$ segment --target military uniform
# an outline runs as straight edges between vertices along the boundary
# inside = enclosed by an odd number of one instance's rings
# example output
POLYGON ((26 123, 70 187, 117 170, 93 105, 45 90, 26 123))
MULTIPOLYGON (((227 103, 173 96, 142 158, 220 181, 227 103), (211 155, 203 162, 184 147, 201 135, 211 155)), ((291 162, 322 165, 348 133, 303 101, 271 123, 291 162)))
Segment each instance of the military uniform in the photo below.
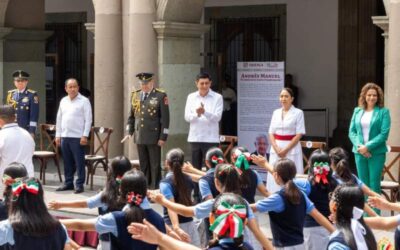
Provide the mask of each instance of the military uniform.
POLYGON ((169 109, 167 95, 162 89, 153 88, 146 96, 146 93, 140 90, 133 91, 131 97, 131 111, 128 119, 127 130, 130 135, 134 135, 134 141, 137 145, 141 170, 147 177, 148 185, 153 188, 158 188, 158 185, 161 178, 161 168, 160 164, 161 160, 161 148, 158 144, 159 139, 160 140, 166 141, 168 136, 169 120, 169 109))
MULTIPOLYGON (((6 104, 13 105, 16 111, 16 116, 17 122, 19 126, 25 129, 30 133, 34 134, 36 130, 38 121, 39 113, 39 99, 36 91, 26 88, 21 92, 17 89, 10 90, 7 95, 6 104)), ((20 70, 14 73, 13 76, 17 78, 21 77, 26 79, 30 75, 25 72, 20 70)))

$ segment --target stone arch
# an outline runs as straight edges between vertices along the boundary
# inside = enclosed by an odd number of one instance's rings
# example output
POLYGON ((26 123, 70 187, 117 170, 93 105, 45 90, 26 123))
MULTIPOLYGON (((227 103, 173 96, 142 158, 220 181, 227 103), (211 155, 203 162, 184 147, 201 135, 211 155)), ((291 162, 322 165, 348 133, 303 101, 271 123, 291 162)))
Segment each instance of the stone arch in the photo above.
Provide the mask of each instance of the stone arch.
POLYGON ((199 23, 201 18, 204 7, 205 0, 157 0, 157 19, 160 21, 180 22, 187 23, 199 23), (190 8, 187 7, 190 5, 190 8))

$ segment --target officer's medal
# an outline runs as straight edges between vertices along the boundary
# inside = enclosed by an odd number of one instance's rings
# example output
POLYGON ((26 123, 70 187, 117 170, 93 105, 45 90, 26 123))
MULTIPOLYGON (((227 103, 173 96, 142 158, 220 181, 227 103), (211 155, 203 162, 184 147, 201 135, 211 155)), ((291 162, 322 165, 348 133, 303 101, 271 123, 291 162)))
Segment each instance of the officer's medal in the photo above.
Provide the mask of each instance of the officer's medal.
POLYGON ((29 102, 29 98, 28 97, 24 97, 22 100, 23 103, 25 103, 29 102))
POLYGON ((157 97, 152 97, 149 102, 151 104, 149 105, 156 106, 158 103, 157 97))

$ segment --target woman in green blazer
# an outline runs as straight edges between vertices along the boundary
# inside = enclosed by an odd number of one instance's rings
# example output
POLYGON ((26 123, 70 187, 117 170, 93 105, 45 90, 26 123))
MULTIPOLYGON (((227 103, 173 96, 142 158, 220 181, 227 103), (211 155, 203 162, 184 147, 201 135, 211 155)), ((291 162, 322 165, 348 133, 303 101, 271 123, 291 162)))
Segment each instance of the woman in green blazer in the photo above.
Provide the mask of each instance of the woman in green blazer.
POLYGON ((383 107, 384 103, 383 98, 383 91, 379 86, 373 83, 368 83, 362 88, 358 102, 359 106, 355 108, 351 121, 349 131, 349 137, 353 145, 353 149, 352 150, 355 155, 355 160, 359 178, 369 187, 374 191, 380 194, 381 192, 380 181, 383 168, 386 158, 387 147, 386 143, 389 134, 391 122, 390 114, 388 109, 383 107))

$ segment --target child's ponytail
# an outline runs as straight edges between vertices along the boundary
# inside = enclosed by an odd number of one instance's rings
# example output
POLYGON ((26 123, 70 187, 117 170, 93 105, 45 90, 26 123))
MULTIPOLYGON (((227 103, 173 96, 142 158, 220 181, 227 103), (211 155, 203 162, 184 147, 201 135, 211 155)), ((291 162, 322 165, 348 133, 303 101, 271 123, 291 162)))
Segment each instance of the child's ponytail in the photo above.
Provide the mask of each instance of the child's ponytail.
POLYGON ((274 166, 274 170, 277 174, 282 180, 285 186, 284 196, 288 199, 290 203, 295 204, 299 204, 300 202, 301 196, 302 194, 293 181, 296 175, 296 169, 295 164, 292 160, 284 158, 283 159, 279 159, 275 164, 274 166))
POLYGON ((142 223, 144 218, 145 218, 145 214, 143 210, 140 206, 144 200, 146 196, 147 190, 147 183, 146 179, 141 171, 136 170, 132 170, 125 173, 121 181, 121 195, 120 199, 125 202, 129 205, 129 209, 125 210, 126 214, 125 217, 128 225, 132 222, 142 223))

